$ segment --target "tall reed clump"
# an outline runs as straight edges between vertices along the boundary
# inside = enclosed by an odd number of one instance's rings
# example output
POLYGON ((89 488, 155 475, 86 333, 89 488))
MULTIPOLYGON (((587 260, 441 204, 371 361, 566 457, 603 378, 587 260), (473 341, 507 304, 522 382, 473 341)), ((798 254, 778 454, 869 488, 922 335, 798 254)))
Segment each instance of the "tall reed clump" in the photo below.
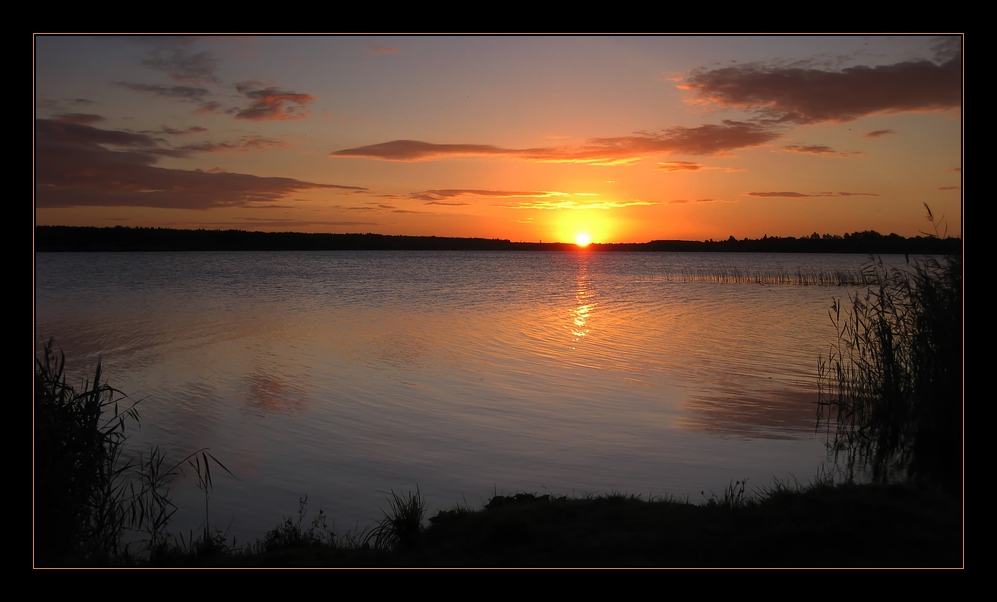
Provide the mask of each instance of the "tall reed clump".
POLYGON ((849 297, 851 308, 842 315, 842 303, 836 300, 829 313, 839 336, 818 366, 819 380, 818 427, 825 420, 830 445, 836 460, 844 458, 847 474, 854 477, 856 470, 870 470, 874 481, 885 482, 899 477, 929 482, 956 493, 962 487, 963 411, 963 289, 961 256, 950 256, 939 260, 931 257, 910 262, 903 268, 885 268, 881 261, 874 262, 865 270, 873 283, 866 292, 849 297))
POLYGON ((425 502, 418 487, 415 494, 398 495, 392 489, 389 501, 389 510, 382 510, 384 516, 378 523, 371 534, 374 539, 374 547, 378 549, 405 552, 413 551, 419 547, 422 541, 423 528, 422 523, 425 513, 425 502))
POLYGON ((169 468, 157 447, 146 457, 123 459, 127 423, 139 424, 139 415, 134 402, 123 408, 118 404, 128 398, 102 380, 102 364, 97 365, 93 380, 84 379, 80 390, 66 383, 64 371, 65 358, 61 351, 57 358, 51 340, 45 344, 42 358, 35 361, 34 438, 34 542, 35 564, 39 566, 100 566, 126 561, 130 550, 121 542, 126 531, 147 533, 146 546, 153 553, 167 544, 166 527, 176 508, 170 500, 169 485, 182 472, 184 462, 197 474, 199 487, 207 491, 211 486, 209 459, 228 470, 204 450, 199 450, 169 468))
POLYGON ((92 381, 84 380, 81 392, 66 383, 63 371, 65 358, 62 354, 56 359, 51 341, 45 345, 43 360, 36 359, 34 422, 35 431, 34 480, 36 562, 41 565, 90 563, 105 564, 116 554, 126 520, 127 509, 123 503, 126 493, 121 477, 129 467, 120 463, 127 419, 139 420, 133 405, 120 412, 114 395, 120 393, 101 381, 101 367, 99 363, 92 381))

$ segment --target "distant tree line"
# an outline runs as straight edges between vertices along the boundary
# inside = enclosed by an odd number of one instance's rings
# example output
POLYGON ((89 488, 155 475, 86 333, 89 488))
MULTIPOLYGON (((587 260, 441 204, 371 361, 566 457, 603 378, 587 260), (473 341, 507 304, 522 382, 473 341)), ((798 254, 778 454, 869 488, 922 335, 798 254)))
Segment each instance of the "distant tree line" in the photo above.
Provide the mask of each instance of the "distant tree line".
POLYGON ((883 235, 875 231, 863 231, 840 235, 814 233, 804 237, 774 237, 764 236, 760 239, 736 239, 732 236, 723 241, 688 242, 684 241, 652 241, 644 245, 648 251, 699 251, 742 252, 807 253, 917 254, 962 255, 962 238, 940 238, 933 236, 902 237, 894 233, 883 235))
MULTIPOLYGON (((576 245, 568 243, 513 242, 507 239, 459 238, 428 236, 405 236, 374 234, 320 234, 289 232, 254 232, 238 230, 185 230, 164 228, 37 226, 35 230, 35 249, 40 252, 125 251, 352 250, 482 250, 495 251, 540 250, 558 251, 579 249, 576 245)), ((736 240, 733 236, 723 241, 657 240, 645 243, 619 243, 593 244, 585 248, 592 251, 745 252, 915 254, 962 254, 962 240, 958 238, 940 238, 929 236, 906 238, 895 234, 883 235, 873 230, 842 235, 818 234, 802 237, 770 237, 736 240)))

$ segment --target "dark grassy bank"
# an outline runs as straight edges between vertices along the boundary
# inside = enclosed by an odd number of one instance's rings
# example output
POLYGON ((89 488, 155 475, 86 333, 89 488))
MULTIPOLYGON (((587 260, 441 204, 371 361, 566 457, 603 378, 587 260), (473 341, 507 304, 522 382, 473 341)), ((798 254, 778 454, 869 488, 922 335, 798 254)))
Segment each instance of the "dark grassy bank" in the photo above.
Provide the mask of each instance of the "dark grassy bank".
MULTIPOLYGON (((237 230, 182 230, 163 228, 37 226, 35 230, 36 252, 74 251, 213 251, 360 250, 567 251, 578 251, 578 246, 569 243, 515 242, 505 239, 455 238, 428 236, 395 236, 376 234, 314 234, 291 232, 252 232, 237 230)), ((765 237, 758 239, 707 241, 659 240, 644 243, 592 244, 585 249, 596 252, 747 252, 900 254, 961 254, 961 239, 942 239, 934 237, 902 237, 895 234, 883 235, 872 230, 841 235, 817 234, 801 237, 765 237)))
POLYGON ((526 494, 493 497, 480 511, 461 507, 437 513, 425 529, 411 519, 418 513, 389 514, 381 524, 357 536, 331 537, 327 531, 306 528, 290 520, 253 545, 238 549, 216 546, 208 550, 176 550, 153 559, 151 566, 250 567, 811 567, 962 567, 963 561, 961 501, 935 491, 904 485, 821 485, 799 489, 777 487, 750 499, 741 491, 697 505, 677 500, 645 500, 621 494, 590 498, 572 499, 526 494))

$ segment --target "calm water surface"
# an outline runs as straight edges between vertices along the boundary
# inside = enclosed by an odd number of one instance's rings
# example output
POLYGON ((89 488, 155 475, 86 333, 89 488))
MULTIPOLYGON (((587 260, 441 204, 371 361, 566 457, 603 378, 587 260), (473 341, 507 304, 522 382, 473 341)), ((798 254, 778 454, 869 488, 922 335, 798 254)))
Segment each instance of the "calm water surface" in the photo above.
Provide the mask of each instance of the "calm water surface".
MULTIPOLYGON (((243 541, 254 539, 296 512, 298 498, 307 494, 312 516, 322 507, 340 531, 368 525, 386 505, 385 492, 422 489, 431 513, 465 501, 475 507, 497 492, 670 494, 702 501, 701 490, 721 492, 732 479, 749 478, 749 485, 767 485, 773 477, 811 479, 826 456, 823 436, 815 434, 816 364, 835 334, 827 313, 832 300, 848 295, 844 287, 691 281, 681 275, 712 268, 772 273, 819 269, 858 270, 868 257, 853 255, 813 255, 509 252, 242 252, 238 253, 36 254, 36 346, 51 336, 65 352, 70 373, 78 380, 102 358, 108 383, 141 401, 142 427, 129 442, 138 450, 158 443, 176 459, 205 446, 236 475, 217 474, 210 502, 211 522, 243 541)), ((197 529, 204 519, 204 499, 190 478, 175 485, 176 529, 197 529)))

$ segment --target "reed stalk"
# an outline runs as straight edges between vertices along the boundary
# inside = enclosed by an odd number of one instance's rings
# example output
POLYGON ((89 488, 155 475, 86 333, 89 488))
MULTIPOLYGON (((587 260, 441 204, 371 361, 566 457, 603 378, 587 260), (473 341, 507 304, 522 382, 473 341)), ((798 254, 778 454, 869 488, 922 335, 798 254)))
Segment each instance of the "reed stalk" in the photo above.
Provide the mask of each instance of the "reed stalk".
POLYGON ((176 508, 170 499, 170 484, 183 473, 185 464, 196 473, 198 485, 205 493, 206 513, 208 494, 212 486, 210 463, 230 471, 203 448, 170 466, 157 446, 146 456, 125 459, 126 425, 141 423, 136 403, 103 381, 102 364, 98 363, 92 380, 84 379, 80 391, 66 382, 64 354, 53 352, 54 340, 49 340, 35 363, 34 420, 34 542, 35 564, 39 566, 103 566, 130 561, 130 549, 122 541, 127 530, 147 535, 144 543, 151 554, 167 546, 167 525, 176 508))
POLYGON ((904 268, 885 268, 881 261, 871 263, 864 272, 872 284, 866 291, 850 296, 845 304, 836 299, 828 313, 837 331, 837 340, 818 364, 818 425, 826 428, 829 448, 853 478, 860 471, 870 470, 872 480, 880 482, 906 478, 929 481, 950 490, 960 490, 962 481, 963 353, 962 256, 952 256, 939 260, 931 258, 908 263, 904 268))

